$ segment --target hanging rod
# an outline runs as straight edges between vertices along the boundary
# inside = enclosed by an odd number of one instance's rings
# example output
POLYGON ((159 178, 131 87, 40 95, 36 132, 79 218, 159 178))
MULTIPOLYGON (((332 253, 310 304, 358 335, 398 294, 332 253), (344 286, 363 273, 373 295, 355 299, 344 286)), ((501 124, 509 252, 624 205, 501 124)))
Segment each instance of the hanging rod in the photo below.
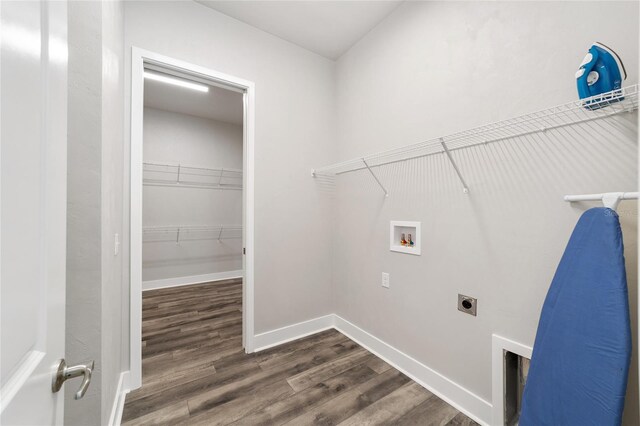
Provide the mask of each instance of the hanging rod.
POLYGON ((605 207, 615 210, 621 200, 638 200, 640 192, 612 192, 610 193, 576 195, 565 195, 564 200, 568 202, 591 201, 601 201, 605 207))
POLYGON ((363 158, 370 169, 386 165, 443 153, 451 158, 450 153, 457 150, 544 132, 550 130, 606 118, 626 112, 631 112, 638 109, 639 98, 638 91, 638 84, 610 92, 556 106, 535 112, 500 121, 414 144, 361 157, 312 170, 312 176, 333 176, 368 169, 363 163, 363 158), (584 106, 588 104, 589 110, 584 106))

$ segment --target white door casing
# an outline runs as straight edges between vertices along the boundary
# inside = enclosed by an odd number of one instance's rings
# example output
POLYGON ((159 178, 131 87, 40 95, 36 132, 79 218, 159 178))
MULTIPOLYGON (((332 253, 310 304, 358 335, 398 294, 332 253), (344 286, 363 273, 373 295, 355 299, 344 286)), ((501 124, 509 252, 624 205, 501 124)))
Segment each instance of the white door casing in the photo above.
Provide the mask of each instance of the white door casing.
POLYGON ((142 349, 141 345, 142 311, 142 233, 143 143, 144 67, 150 65, 161 68, 167 72, 173 70, 183 75, 192 75, 229 90, 244 93, 243 150, 243 246, 245 250, 243 257, 243 329, 242 336, 244 349, 248 353, 254 352, 254 187, 255 91, 255 84, 250 81, 136 47, 131 48, 131 113, 130 202, 130 325, 129 356, 130 367, 129 386, 132 390, 142 386, 142 349))
POLYGON ((65 338, 66 200, 67 59, 67 2, 35 2, 2 1, 0 5, 0 126, 1 130, 0 161, 0 307, 1 311, 0 406, 0 423, 4 425, 28 424, 33 425, 63 424, 63 393, 52 393, 52 380, 60 358, 64 358, 65 338))

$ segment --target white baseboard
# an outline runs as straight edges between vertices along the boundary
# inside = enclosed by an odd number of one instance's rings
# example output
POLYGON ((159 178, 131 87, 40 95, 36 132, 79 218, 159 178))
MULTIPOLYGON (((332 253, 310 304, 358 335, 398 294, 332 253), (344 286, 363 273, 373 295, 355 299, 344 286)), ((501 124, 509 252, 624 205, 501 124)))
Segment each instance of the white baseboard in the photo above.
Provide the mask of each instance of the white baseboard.
POLYGON ((419 384, 480 424, 487 425, 491 424, 492 412, 492 404, 434 370, 355 325, 335 314, 335 329, 350 338, 412 379, 419 384))
POLYGON ((143 281, 142 286, 142 291, 164 288, 197 284, 235 278, 243 278, 243 270, 236 270, 234 271, 229 271, 214 273, 181 277, 163 279, 155 280, 143 281))
POLYGON ((333 328, 334 324, 334 315, 330 314, 324 316, 287 326, 259 334, 255 335, 253 341, 256 352, 272 347, 276 346, 313 334, 329 329, 333 328))
POLYGON ((254 337, 256 352, 332 328, 345 335, 356 342, 442 399, 480 424, 487 425, 491 424, 492 414, 492 404, 460 385, 348 321, 337 315, 331 314, 259 334, 254 337))
POLYGON ((129 375, 129 371, 125 371, 120 374, 118 383, 115 395, 109 420, 109 426, 120 426, 122 418, 123 410, 125 402, 126 395, 129 391, 128 380, 129 375))

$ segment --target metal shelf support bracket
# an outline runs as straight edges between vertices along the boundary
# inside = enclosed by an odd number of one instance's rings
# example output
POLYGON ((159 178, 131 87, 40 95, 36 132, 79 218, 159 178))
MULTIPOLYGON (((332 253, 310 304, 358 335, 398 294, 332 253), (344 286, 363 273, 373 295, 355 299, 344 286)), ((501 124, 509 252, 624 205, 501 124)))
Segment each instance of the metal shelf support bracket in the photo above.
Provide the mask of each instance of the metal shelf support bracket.
POLYGON ((371 174, 374 179, 381 188, 383 191, 385 195, 385 197, 388 197, 389 196, 388 192, 374 173, 364 158, 361 159, 367 169, 371 174))
POLYGON ((463 186, 463 192, 465 193, 469 193, 469 189, 460 171, 449 150, 443 138, 440 138, 440 142, 444 151, 444 152, 447 156, 457 175, 463 186))

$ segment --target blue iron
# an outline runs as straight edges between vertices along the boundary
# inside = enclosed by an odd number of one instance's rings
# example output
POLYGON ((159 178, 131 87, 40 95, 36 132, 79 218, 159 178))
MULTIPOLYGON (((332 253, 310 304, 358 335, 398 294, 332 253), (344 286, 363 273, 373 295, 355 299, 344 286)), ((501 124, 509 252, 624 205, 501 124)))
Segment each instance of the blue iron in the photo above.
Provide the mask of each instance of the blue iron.
MULTIPOLYGON (((595 42, 591 47, 588 52, 575 75, 577 82, 577 86, 580 99, 582 99, 621 89, 622 85, 622 81, 626 79, 627 75, 623 64, 616 52, 599 42, 595 42)), ((595 101, 589 101, 585 102, 585 107, 589 109, 598 109, 607 105, 612 102, 616 102, 625 98, 615 95, 610 99, 606 99, 607 102, 595 101)))

